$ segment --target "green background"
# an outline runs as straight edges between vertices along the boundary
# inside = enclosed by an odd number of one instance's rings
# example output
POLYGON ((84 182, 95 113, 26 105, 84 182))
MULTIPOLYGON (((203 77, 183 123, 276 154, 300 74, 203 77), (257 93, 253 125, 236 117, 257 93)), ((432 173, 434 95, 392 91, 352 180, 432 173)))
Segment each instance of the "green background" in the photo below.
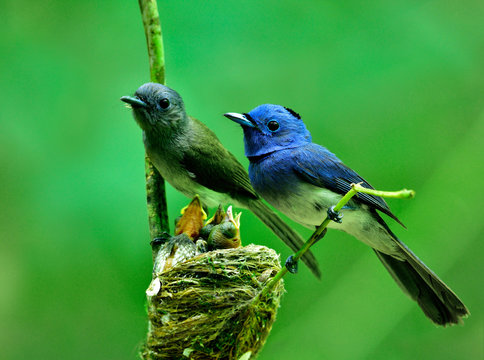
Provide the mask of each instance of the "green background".
MULTIPOLYGON (((159 1, 164 36, 168 84, 183 95, 189 113, 205 122, 246 166, 240 127, 221 116, 225 112, 245 112, 264 102, 283 104, 300 112, 315 141, 326 146, 377 188, 392 190, 407 187, 418 191, 415 200, 390 200, 390 205, 409 230, 389 221, 398 235, 459 294, 472 313, 463 326, 441 329, 429 322, 414 303, 405 297, 367 246, 344 234, 332 232, 313 248, 324 274, 320 283, 303 267, 297 276, 287 276, 285 293, 276 324, 259 359, 483 359, 483 248, 482 193, 484 136, 484 3, 480 1, 159 1)), ((149 78, 146 46, 137 1, 24 1, 2 0, 0 7, 0 101, 0 348, 2 359, 134 359, 147 329, 144 292, 150 281, 151 262, 145 204, 143 149, 140 130, 118 97, 130 94, 149 78)), ((243 242, 266 243, 286 257, 290 252, 252 215, 245 211, 242 217, 243 242)), ((169 187, 167 195, 171 220, 189 200, 169 187)), ((295 225, 307 237, 310 232, 295 225)))

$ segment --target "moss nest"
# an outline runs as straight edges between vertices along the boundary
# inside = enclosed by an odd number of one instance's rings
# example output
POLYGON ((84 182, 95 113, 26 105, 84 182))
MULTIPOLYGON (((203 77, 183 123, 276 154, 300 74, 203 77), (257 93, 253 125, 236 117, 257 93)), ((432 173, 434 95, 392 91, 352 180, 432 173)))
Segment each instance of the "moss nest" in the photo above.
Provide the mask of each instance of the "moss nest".
POLYGON ((201 254, 175 266, 157 275, 159 287, 157 294, 148 298, 149 330, 147 340, 141 351, 142 359, 253 359, 263 346, 274 322, 284 288, 282 280, 258 302, 253 300, 264 286, 280 269, 279 257, 275 251, 264 246, 250 245, 233 249, 217 250, 201 254))

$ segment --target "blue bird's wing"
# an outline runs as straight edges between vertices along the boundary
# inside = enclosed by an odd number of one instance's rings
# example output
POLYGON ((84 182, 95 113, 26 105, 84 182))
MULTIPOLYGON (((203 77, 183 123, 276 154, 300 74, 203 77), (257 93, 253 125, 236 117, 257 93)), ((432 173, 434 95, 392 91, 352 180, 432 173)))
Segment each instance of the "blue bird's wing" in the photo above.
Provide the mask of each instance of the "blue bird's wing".
MULTIPOLYGON (((345 165, 333 154, 323 147, 316 144, 311 144, 301 148, 294 149, 293 157, 295 161, 294 170, 302 180, 319 187, 326 188, 330 190, 343 195, 347 193, 351 188, 351 183, 360 183, 365 188, 374 189, 371 185, 354 171, 345 165)), ((389 216, 405 227, 401 221, 392 213, 388 205, 382 197, 361 193, 357 193, 356 197, 360 202, 380 211, 389 216)))

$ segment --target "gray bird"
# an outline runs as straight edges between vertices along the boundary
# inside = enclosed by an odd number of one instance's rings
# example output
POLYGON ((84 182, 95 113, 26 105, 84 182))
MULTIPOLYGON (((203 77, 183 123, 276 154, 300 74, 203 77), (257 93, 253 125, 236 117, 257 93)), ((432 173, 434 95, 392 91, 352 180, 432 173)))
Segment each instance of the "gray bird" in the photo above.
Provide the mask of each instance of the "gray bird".
MULTIPOLYGON (((143 131, 143 140, 147 154, 161 175, 177 190, 191 198, 197 194, 208 207, 215 207, 221 204, 232 204, 237 207, 249 209, 270 229, 294 251, 299 250, 304 242, 300 235, 292 229, 283 221, 266 205, 262 201, 251 185, 247 172, 234 156, 220 142, 215 134, 200 121, 187 115, 183 100, 177 92, 163 85, 155 83, 148 83, 141 86, 133 96, 124 96, 120 99, 129 104, 133 111, 134 118, 143 131)), ((316 277, 320 278, 320 271, 316 260, 312 252, 307 252, 302 259, 316 277)))

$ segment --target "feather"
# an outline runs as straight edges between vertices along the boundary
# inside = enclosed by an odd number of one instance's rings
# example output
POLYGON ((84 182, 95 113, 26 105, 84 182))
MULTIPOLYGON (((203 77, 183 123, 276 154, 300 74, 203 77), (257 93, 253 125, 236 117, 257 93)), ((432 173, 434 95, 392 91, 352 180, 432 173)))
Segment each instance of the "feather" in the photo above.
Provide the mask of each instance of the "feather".
MULTIPOLYGON (((313 143, 311 143, 304 146, 293 149, 294 163, 294 170, 301 179, 316 186, 322 187, 343 195, 347 193, 351 188, 351 183, 362 183, 361 185, 366 188, 373 189, 371 185, 354 171, 345 165, 333 154, 323 147, 313 143)), ((358 193, 353 201, 358 201, 380 211, 394 219, 401 225, 405 227, 401 221, 393 214, 384 199, 380 197, 362 193, 358 193)))

